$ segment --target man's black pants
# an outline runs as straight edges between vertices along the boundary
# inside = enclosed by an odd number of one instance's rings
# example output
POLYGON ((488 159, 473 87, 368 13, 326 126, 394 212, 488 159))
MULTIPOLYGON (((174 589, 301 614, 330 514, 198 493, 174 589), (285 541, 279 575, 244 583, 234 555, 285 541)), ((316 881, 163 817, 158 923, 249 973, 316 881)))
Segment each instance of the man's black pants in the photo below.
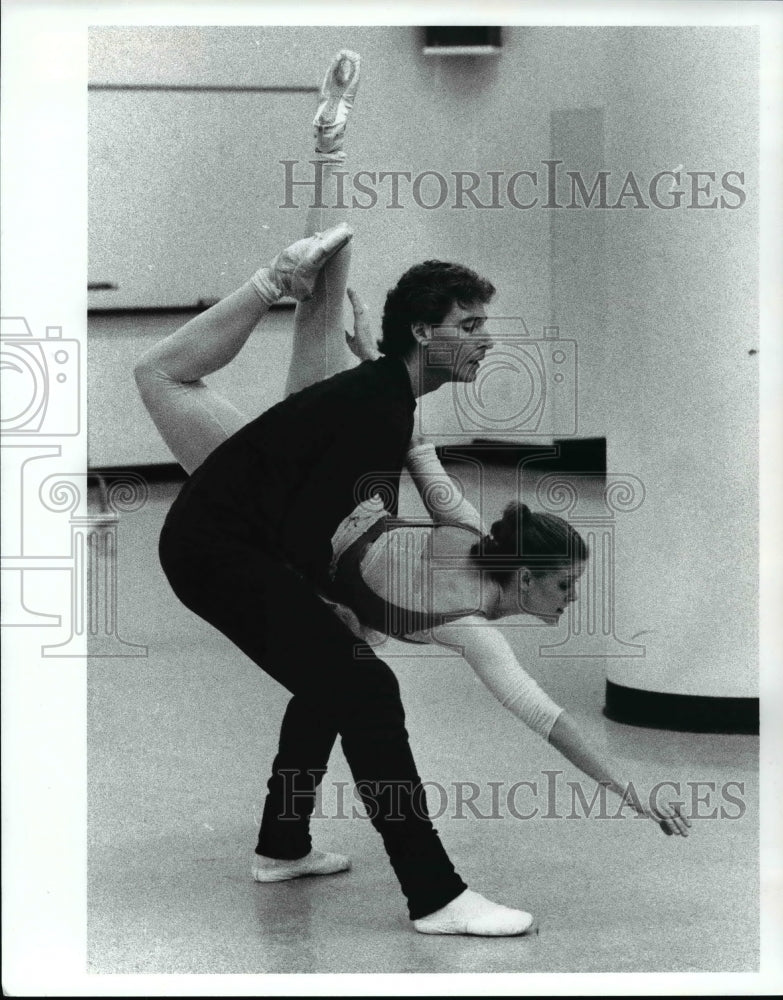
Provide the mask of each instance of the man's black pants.
POLYGON ((299 858, 310 851, 309 819, 315 804, 315 794, 337 734, 368 815, 380 835, 407 900, 411 920, 443 907, 466 888, 449 859, 427 813, 423 789, 410 748, 398 683, 393 671, 364 645, 362 659, 356 658, 357 639, 318 596, 315 587, 292 568, 274 548, 222 538, 219 543, 192 529, 179 532, 175 509, 165 524, 160 545, 161 564, 175 593, 187 607, 219 630, 250 658, 294 695, 285 714, 256 852, 279 858, 299 858))

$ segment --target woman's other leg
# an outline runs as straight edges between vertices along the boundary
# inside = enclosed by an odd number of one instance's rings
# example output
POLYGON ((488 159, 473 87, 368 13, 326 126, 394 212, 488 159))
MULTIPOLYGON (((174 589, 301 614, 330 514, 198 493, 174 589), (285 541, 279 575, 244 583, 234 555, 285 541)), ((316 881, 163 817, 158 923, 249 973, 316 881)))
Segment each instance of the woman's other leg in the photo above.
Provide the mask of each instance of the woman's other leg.
POLYGON ((160 434, 174 456, 189 475, 198 468, 212 451, 246 424, 248 419, 228 400, 205 383, 203 378, 227 365, 239 351, 268 308, 249 282, 238 290, 148 350, 135 366, 134 374, 141 397, 160 434))
MULTIPOLYGON (((300 694, 290 699, 282 723, 278 749, 269 778, 256 854, 268 858, 294 859, 306 856, 312 847, 309 829, 317 795, 338 730, 325 718, 319 704, 300 694)), ((345 341, 343 314, 351 252, 349 244, 332 257, 318 275, 312 297, 296 306, 292 352, 286 389, 287 396, 351 366, 353 357, 345 341)), ((345 159, 342 147, 346 121, 354 101, 359 79, 360 57, 349 50, 341 50, 333 59, 325 76, 314 121, 316 169, 322 171, 323 189, 319 207, 308 208, 305 236, 346 222, 349 214, 338 186, 345 159)))
MULTIPOLYGON (((343 315, 351 256, 351 246, 347 246, 331 258, 318 276, 312 298, 296 306, 293 345, 286 390, 289 395, 352 366, 356 362, 346 343, 343 315)), ((305 232, 306 237, 349 220, 349 210, 343 196, 340 173, 344 171, 345 155, 342 147, 346 121, 354 102, 359 79, 360 59, 357 53, 342 49, 332 60, 323 83, 314 124, 316 146, 314 158, 323 180, 323 191, 319 207, 308 208, 305 232)))

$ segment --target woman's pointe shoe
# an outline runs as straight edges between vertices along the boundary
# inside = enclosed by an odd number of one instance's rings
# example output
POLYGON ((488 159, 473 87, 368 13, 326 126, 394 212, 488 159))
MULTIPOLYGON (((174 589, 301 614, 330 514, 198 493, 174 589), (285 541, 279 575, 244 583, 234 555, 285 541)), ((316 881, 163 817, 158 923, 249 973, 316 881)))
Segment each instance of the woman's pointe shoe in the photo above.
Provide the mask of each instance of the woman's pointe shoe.
POLYGON ((270 858, 256 854, 253 861, 252 874, 255 881, 264 883, 284 881, 305 876, 326 875, 350 870, 351 862, 347 857, 339 854, 316 851, 312 851, 301 859, 290 860, 270 858))
POLYGON ((418 932, 426 934, 457 934, 487 936, 512 936, 521 935, 529 931, 533 924, 532 914, 494 903, 470 889, 466 890, 445 906, 431 914, 413 921, 414 927, 418 932))
POLYGON ((341 50, 333 59, 326 74, 320 91, 319 104, 313 123, 317 153, 335 153, 341 149, 348 115, 353 106, 359 82, 360 58, 358 54, 349 50, 341 50))
POLYGON ((286 294, 300 301, 311 298, 318 274, 326 262, 349 242, 353 235, 353 230, 344 222, 330 229, 298 241, 280 252, 267 267, 260 268, 251 280, 260 297, 270 305, 286 294))

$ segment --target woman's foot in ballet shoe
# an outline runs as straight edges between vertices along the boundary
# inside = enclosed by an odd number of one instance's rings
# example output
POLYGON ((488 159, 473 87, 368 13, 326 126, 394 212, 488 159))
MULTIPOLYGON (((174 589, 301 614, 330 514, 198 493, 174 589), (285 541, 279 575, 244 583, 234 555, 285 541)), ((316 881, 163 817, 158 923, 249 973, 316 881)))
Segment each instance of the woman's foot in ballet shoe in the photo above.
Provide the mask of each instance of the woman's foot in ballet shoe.
POLYGON ((353 106, 359 82, 360 58, 358 54, 349 50, 341 50, 333 59, 326 74, 320 91, 319 104, 313 123, 316 145, 316 153, 333 154, 341 150, 348 115, 353 106))
POLYGON ((351 862, 347 857, 339 854, 313 851, 301 859, 290 860, 270 858, 256 854, 253 861, 252 874, 255 881, 265 883, 283 881, 306 876, 327 875, 350 870, 351 862))
POLYGON ((349 242, 353 235, 353 230, 344 222, 332 228, 298 241, 280 252, 267 267, 260 268, 251 280, 259 296, 268 304, 275 302, 286 294, 302 302, 311 297, 319 273, 326 262, 349 242))
POLYGON ((445 906, 431 914, 413 921, 414 927, 418 932, 426 934, 457 934, 487 936, 514 936, 524 934, 530 930, 533 924, 532 914, 494 903, 470 889, 466 890, 445 906))

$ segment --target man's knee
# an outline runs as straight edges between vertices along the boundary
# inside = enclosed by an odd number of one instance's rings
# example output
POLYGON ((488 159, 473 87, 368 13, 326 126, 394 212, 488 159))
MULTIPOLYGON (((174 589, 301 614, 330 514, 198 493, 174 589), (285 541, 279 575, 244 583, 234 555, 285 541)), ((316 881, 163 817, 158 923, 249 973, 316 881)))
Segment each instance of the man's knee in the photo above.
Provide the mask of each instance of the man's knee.
POLYGON ((363 664, 352 685, 349 708, 375 718, 393 719, 401 724, 404 722, 404 714, 399 683, 393 671, 382 661, 363 664))

